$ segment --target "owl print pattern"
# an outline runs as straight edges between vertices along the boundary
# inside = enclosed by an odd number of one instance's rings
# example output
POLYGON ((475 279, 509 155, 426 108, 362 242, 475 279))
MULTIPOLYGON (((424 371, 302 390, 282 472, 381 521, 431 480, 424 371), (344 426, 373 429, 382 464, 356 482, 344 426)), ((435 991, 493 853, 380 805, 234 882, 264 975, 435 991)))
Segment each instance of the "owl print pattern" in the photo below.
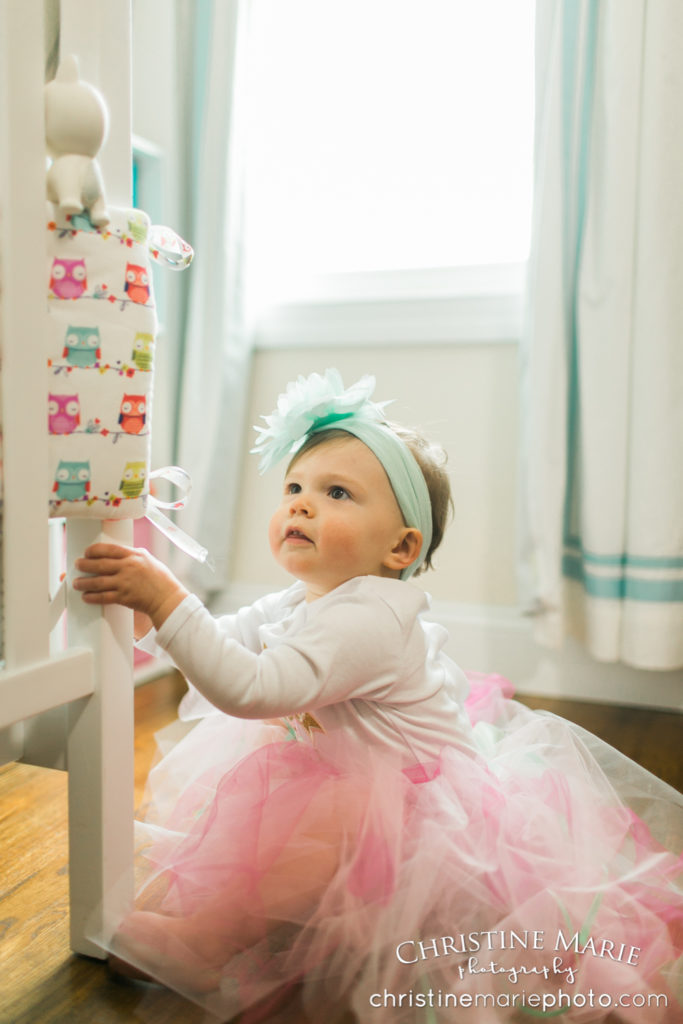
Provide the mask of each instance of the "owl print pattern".
POLYGON ((50 393, 48 403, 48 426, 50 434, 56 434, 61 435, 73 433, 80 424, 80 406, 78 394, 64 395, 50 393))
POLYGON ((145 424, 146 418, 146 399, 144 394, 138 395, 124 395, 120 411, 119 420, 119 424, 123 432, 136 435, 141 433, 145 424))
POLYGON ((149 268, 128 263, 126 267, 124 289, 128 297, 132 302, 143 305, 146 304, 150 296, 149 279, 149 268))
POLYGON ((135 518, 144 514, 149 482, 151 396, 156 328, 156 319, 151 282, 148 217, 142 212, 109 208, 112 220, 106 229, 83 229, 79 221, 67 220, 56 209, 48 228, 48 304, 50 324, 47 356, 49 383, 47 390, 50 465, 48 483, 51 516, 90 516, 98 518, 135 518))
POLYGON ((139 332, 135 336, 131 357, 132 361, 137 368, 144 371, 151 371, 153 363, 153 344, 154 340, 153 335, 139 332))
POLYGON ((60 460, 58 466, 53 486, 53 490, 58 500, 75 501, 80 501, 86 498, 90 489, 91 473, 90 463, 86 461, 72 461, 60 460))
POLYGON ((53 261, 49 286, 54 296, 60 299, 77 299, 81 297, 87 288, 87 272, 84 258, 73 259, 55 258, 53 261))
POLYGON ((101 356, 101 344, 98 326, 86 327, 69 326, 64 341, 64 347, 62 355, 69 365, 81 367, 94 366, 101 356))
POLYGON ((123 496, 128 499, 139 497, 143 490, 147 473, 145 461, 139 462, 128 462, 125 466, 119 488, 123 496))

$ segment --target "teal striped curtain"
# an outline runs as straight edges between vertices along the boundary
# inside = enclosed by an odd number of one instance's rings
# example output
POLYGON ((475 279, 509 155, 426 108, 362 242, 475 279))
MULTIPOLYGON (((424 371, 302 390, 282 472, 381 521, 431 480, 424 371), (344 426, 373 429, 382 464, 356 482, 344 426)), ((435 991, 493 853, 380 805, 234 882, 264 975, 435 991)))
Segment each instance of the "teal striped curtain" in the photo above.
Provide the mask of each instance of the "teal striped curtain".
POLYGON ((526 609, 536 617, 538 639, 557 646, 568 633, 578 637, 596 658, 652 669, 683 668, 683 186, 683 65, 679 53, 683 32, 683 5, 674 0, 544 0, 538 6, 536 195, 526 330, 522 348, 523 421, 521 582, 526 609))

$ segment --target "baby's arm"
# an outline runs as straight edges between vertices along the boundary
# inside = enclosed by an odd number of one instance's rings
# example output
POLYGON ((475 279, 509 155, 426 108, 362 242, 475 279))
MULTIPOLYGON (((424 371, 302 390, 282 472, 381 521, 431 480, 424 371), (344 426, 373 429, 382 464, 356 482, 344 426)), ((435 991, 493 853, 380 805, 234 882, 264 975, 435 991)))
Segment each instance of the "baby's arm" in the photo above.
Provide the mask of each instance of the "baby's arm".
POLYGON ((396 674, 396 661, 401 648, 398 625, 391 610, 385 605, 374 606, 371 624, 365 606, 357 606, 353 600, 334 602, 287 641, 258 653, 246 649, 222 631, 219 625, 196 597, 190 597, 170 615, 155 639, 170 655, 176 665, 203 696, 223 712, 245 718, 271 718, 323 706, 353 697, 379 699, 393 684, 396 674))
MULTIPOLYGON (((121 604, 147 616, 158 631, 171 613, 188 596, 188 592, 164 564, 156 559, 145 549, 134 549, 111 544, 98 543, 89 547, 82 558, 77 559, 75 565, 77 570, 90 575, 75 578, 73 584, 75 589, 82 592, 83 600, 91 604, 121 604)), ((136 634, 144 624, 137 615, 136 634)))
POLYGON ((391 609, 382 601, 372 606, 370 617, 366 605, 358 605, 353 596, 332 603, 292 639, 271 650, 255 652, 227 633, 195 596, 190 595, 169 570, 146 551, 98 543, 87 549, 84 557, 76 561, 76 569, 93 575, 75 578, 73 587, 81 592, 86 603, 107 604, 118 603, 148 614, 157 630, 156 643, 163 647, 190 683, 219 710, 244 718, 277 717, 355 697, 377 697, 393 683, 400 644, 400 629, 391 609))

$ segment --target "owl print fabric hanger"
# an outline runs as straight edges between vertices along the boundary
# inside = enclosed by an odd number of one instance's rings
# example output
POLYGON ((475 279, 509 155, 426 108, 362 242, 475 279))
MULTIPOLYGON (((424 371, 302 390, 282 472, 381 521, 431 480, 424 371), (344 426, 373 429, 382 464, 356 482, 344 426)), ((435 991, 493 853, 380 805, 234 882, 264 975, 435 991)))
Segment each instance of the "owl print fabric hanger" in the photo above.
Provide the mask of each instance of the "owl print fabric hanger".
MULTIPOLYGON (((176 530, 159 510, 163 505, 150 494, 150 430, 157 324, 151 267, 155 263, 182 270, 192 261, 192 248, 167 227, 153 228, 144 211, 106 206, 101 176, 93 170, 94 157, 102 140, 106 114, 102 99, 88 84, 79 81, 76 62, 67 57, 68 70, 46 86, 46 118, 49 150, 54 158, 48 176, 47 230, 48 238, 47 290, 49 312, 47 422, 50 454, 49 511, 53 517, 136 518, 147 515, 195 558, 205 562, 207 551, 176 530), (87 117, 93 122, 93 137, 74 165, 60 140, 71 137, 66 127, 70 116, 87 117)), ((164 507, 182 508, 190 489, 184 472, 174 467, 159 472, 181 489, 180 497, 164 507)))
POLYGON ((50 511, 53 516, 135 518, 145 514, 149 483, 150 429, 157 322, 152 284, 152 257, 148 247, 149 221, 142 212, 109 208, 106 228, 96 228, 84 212, 77 220, 48 203, 48 295, 50 334, 48 341, 48 430, 50 435, 51 473, 50 511), (72 465, 80 484, 68 472, 72 465))

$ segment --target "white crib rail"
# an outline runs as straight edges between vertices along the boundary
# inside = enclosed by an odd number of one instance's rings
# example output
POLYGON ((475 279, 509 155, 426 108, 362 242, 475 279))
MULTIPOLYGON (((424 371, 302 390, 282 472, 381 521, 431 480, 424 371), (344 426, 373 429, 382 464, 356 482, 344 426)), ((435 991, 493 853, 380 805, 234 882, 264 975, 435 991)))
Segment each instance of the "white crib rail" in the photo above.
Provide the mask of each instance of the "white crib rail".
MULTIPOLYGON (((2 260, 0 312, 4 454, 3 564, 5 669, 0 674, 0 728, 17 724, 13 741, 22 744, 21 721, 66 704, 64 743, 69 780, 71 940, 74 951, 97 956, 101 951, 84 933, 96 931, 129 895, 132 854, 133 800, 132 613, 120 608, 101 610, 87 606, 67 587, 68 649, 51 655, 48 581, 47 462, 45 336, 47 325, 46 293, 43 0, 0 0, 0 256, 2 260)), ((130 204, 130 0, 61 0, 60 51, 78 55, 82 75, 104 92, 110 111, 110 137, 100 160, 110 203, 130 204)), ((130 522, 104 523, 83 520, 68 523, 67 565, 95 538, 130 544, 133 530, 130 522)))
POLYGON ((4 446, 4 523, 6 533, 4 579, 5 603, 5 652, 7 665, 18 668, 48 657, 47 613, 48 545, 45 494, 47 475, 47 452, 45 434, 45 363, 43 339, 46 331, 45 262, 44 185, 45 151, 42 112, 42 30, 40 34, 41 46, 16 44, 37 32, 32 19, 42 26, 42 5, 33 0, 19 5, 3 1, 0 34, 4 50, 0 64, 2 105, 0 126, 2 275, 3 399, 4 446), (30 548, 12 541, 25 536, 31 539, 30 548))

